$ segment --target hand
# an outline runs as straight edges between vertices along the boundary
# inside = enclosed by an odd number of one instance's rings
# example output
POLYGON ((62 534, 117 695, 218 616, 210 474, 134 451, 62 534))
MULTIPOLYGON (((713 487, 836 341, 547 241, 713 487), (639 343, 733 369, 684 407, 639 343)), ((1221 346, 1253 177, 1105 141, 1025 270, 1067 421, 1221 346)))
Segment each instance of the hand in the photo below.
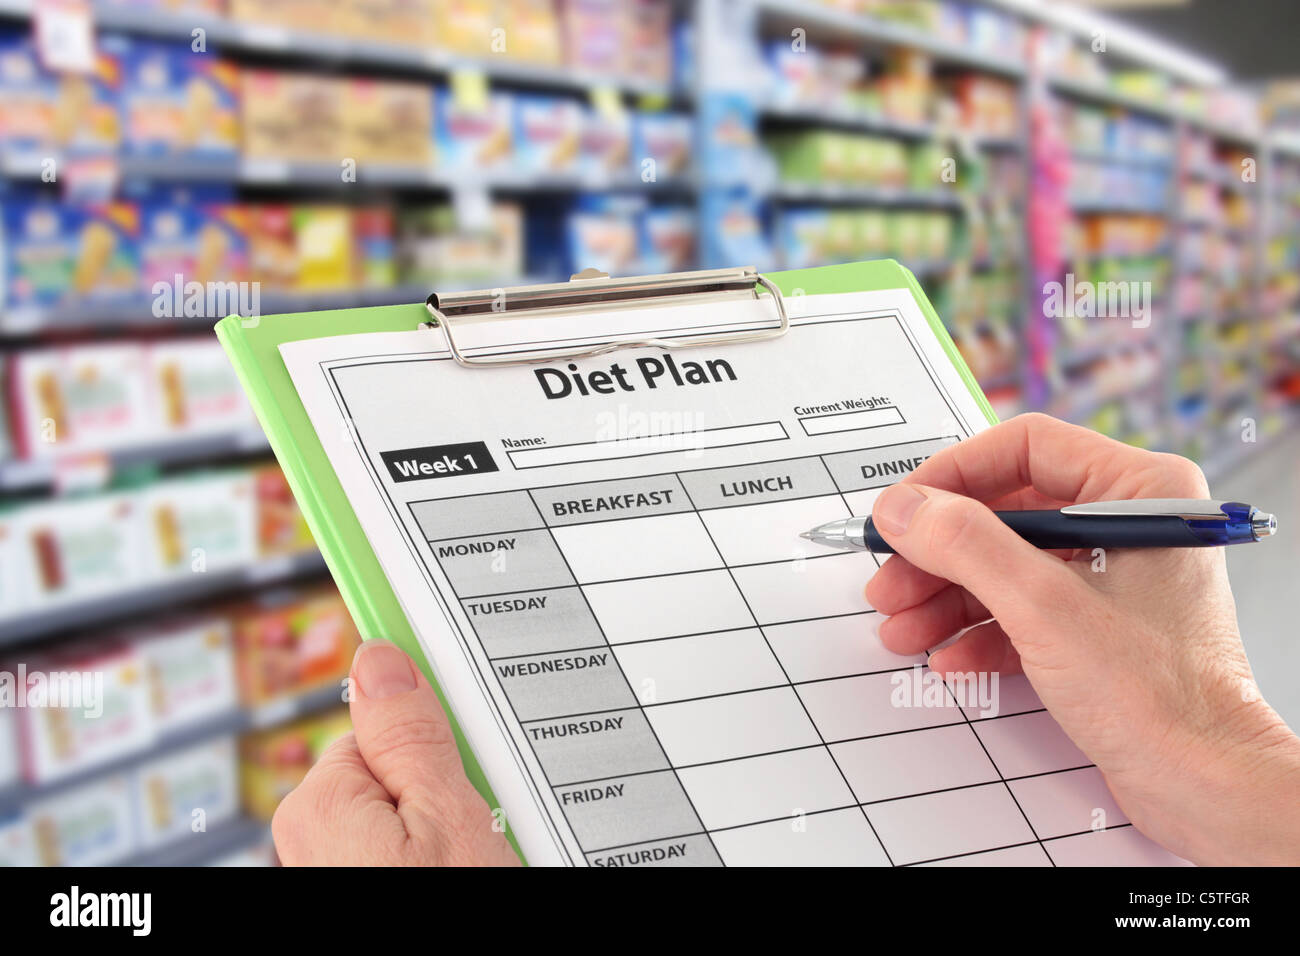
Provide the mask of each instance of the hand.
POLYGON ((432 688, 414 663, 395 644, 373 639, 359 647, 351 670, 353 732, 331 745, 300 785, 281 802, 273 819, 272 832, 279 857, 284 865, 519 865, 520 861, 495 822, 488 805, 467 780, 449 722, 432 688))
POLYGON ((993 510, 1056 509, 1072 503, 1131 498, 1209 498, 1201 469, 1184 458, 1132 448, 1087 430, 1037 414, 1020 416, 940 452, 879 496, 873 511, 874 525, 897 552, 866 585, 870 605, 889 616, 878 632, 885 646, 900 654, 918 654, 969 628, 958 641, 930 655, 929 666, 940 674, 995 671, 1025 674, 1043 703, 1078 747, 1098 766, 1119 806, 1139 830, 1180 856, 1202 864, 1300 863, 1300 741, 1258 694, 1240 639, 1223 549, 1161 549, 1108 552, 1103 571, 1094 570, 1094 554, 1037 551, 996 519, 993 510))

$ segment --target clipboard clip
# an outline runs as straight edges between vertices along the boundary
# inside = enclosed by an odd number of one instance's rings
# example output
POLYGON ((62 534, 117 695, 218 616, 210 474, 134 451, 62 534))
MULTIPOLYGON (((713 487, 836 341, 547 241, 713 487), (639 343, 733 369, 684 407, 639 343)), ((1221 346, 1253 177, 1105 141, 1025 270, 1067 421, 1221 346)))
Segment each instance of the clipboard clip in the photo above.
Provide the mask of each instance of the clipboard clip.
POLYGON ((596 269, 586 269, 565 282, 430 295, 425 303, 431 319, 420 324, 420 329, 441 329, 453 359, 465 368, 522 366, 558 360, 594 357, 620 349, 645 347, 676 349, 761 341, 781 337, 789 330, 789 321, 782 294, 776 285, 751 266, 614 279, 596 269), (497 316, 628 303, 647 304, 687 295, 716 297, 738 296, 760 298, 760 288, 771 294, 778 321, 775 326, 690 338, 654 338, 610 341, 596 346, 585 345, 571 350, 549 350, 543 355, 520 359, 512 355, 468 358, 455 341, 451 319, 497 316))

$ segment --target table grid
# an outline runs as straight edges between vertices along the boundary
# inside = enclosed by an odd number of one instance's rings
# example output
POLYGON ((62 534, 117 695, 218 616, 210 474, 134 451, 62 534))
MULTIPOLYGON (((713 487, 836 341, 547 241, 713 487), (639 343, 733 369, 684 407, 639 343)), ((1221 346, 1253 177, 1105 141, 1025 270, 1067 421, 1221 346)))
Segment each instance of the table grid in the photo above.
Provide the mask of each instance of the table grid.
MULTIPOLYGON (((410 506, 585 857, 594 865, 714 865, 802 858, 907 865, 1036 847, 1048 866, 1056 863, 1046 844, 1091 832, 1081 803, 1068 814, 1051 809, 1052 777, 1097 773, 1082 755, 1059 747, 1036 699, 1010 714, 974 717, 946 684, 947 707, 940 712, 881 710, 882 683, 924 661, 866 648, 872 618, 860 590, 880 563, 870 553, 812 554, 794 534, 822 520, 866 512, 885 483, 867 485, 868 464, 883 453, 872 449, 418 502, 410 506), (969 831, 919 838, 922 821, 964 818, 969 831), (953 767, 923 767, 925 747, 959 755, 953 767), (1040 769, 1033 761, 1056 749, 1058 765, 1040 769), (828 613, 799 614, 802 604, 828 613)), ((931 453, 947 439, 884 449, 890 455, 931 453)))

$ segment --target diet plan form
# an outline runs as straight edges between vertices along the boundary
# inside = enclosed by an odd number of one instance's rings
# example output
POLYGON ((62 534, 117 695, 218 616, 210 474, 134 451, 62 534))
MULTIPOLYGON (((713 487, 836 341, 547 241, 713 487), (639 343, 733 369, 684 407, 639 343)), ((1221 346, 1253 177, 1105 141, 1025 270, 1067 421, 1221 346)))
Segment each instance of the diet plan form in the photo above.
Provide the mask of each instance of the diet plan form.
MULTIPOLYGON (((965 674, 946 683, 918 657, 898 657, 882 648, 863 588, 880 564, 871 553, 830 552, 799 538, 800 531, 834 518, 868 514, 877 495, 937 451, 988 426, 980 405, 906 289, 786 298, 791 329, 781 338, 670 349, 640 347, 503 368, 464 368, 451 359, 440 330, 352 335, 288 343, 280 351, 322 444, 528 863, 603 866, 812 864, 831 865, 1001 864, 1046 866, 1179 862, 1136 832, 1113 801, 1099 773, 1062 733, 1023 678, 965 674)), ((614 340, 702 336, 771 325, 771 300, 734 301, 458 323, 456 338, 472 355, 562 349, 614 340)))

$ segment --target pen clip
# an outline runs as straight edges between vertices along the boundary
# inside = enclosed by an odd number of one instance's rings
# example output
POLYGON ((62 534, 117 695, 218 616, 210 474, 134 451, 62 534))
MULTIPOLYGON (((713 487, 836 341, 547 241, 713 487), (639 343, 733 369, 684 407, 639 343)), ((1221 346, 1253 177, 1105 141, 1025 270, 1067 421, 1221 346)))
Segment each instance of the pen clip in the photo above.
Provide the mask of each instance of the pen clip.
POLYGON ((1151 499, 1116 500, 1076 504, 1059 509, 1062 514, 1074 516, 1165 516, 1199 520, 1229 520, 1230 516, 1225 511, 1225 501, 1204 499, 1151 499))

